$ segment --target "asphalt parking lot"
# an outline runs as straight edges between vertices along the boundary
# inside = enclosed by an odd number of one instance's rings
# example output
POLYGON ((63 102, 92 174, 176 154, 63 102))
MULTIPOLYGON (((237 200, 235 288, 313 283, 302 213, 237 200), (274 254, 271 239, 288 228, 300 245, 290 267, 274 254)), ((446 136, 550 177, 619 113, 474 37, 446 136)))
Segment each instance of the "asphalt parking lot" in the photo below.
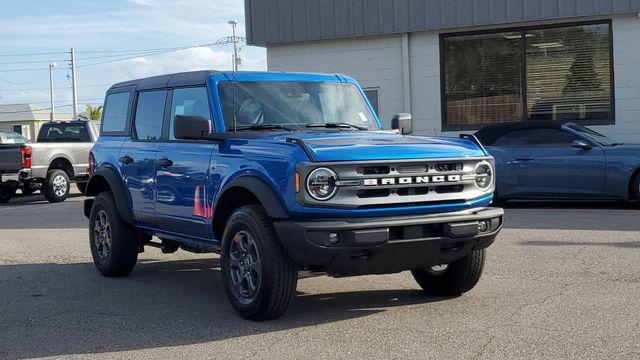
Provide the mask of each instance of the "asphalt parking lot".
POLYGON ((368 358, 498 359, 521 358, 546 359, 640 359, 640 211, 632 204, 583 203, 577 204, 510 204, 506 210, 506 227, 489 250, 483 278, 474 291, 457 298, 430 297, 423 294, 408 273, 338 279, 323 277, 300 280, 296 302, 282 319, 261 324, 240 319, 232 310, 225 297, 219 273, 217 256, 184 253, 163 256, 158 249, 146 249, 132 275, 123 279, 102 278, 91 263, 81 196, 77 195, 60 204, 45 203, 40 196, 16 199, 0 208, 0 359, 41 357, 154 358, 282 359, 329 358, 359 359, 368 358))

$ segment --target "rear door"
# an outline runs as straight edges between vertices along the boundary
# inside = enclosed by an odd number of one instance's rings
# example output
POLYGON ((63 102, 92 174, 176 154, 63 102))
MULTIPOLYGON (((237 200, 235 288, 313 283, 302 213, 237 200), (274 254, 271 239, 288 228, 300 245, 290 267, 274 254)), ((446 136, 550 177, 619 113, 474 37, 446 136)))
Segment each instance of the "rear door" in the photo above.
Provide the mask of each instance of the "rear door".
POLYGON ((208 181, 212 152, 217 150, 217 145, 210 142, 175 139, 173 126, 176 115, 184 115, 201 116, 211 121, 210 110, 206 86, 178 88, 170 91, 168 101, 170 105, 168 121, 163 138, 158 150, 158 164, 156 176, 157 191, 156 216, 160 222, 159 227, 163 230, 200 238, 213 239, 211 219, 212 215, 208 199, 212 194, 208 181))
POLYGON ((167 90, 151 90, 151 91, 138 92, 133 120, 132 135, 123 145, 120 151, 119 158, 120 168, 124 182, 130 193, 132 204, 132 210, 136 219, 143 223, 154 224, 156 188, 155 181, 157 151, 161 140, 166 101, 167 90))

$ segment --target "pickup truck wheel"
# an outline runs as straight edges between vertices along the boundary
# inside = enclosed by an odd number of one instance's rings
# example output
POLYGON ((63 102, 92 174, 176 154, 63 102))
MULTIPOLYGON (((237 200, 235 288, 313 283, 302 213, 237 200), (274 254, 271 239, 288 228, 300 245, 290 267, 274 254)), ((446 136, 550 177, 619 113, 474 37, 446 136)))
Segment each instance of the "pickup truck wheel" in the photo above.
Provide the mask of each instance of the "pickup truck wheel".
POLYGON ((15 194, 15 192, 11 191, 4 191, 0 192, 0 204, 4 204, 8 203, 15 194))
POLYGON ((221 258, 222 274, 225 290, 233 308, 244 318, 259 321, 277 318, 285 312, 294 295, 297 283, 298 275, 297 268, 279 242, 273 229, 271 221, 261 206, 251 205, 238 208, 230 217, 227 223, 223 234, 221 258))
POLYGON ((76 186, 80 192, 84 195, 86 191, 87 186, 87 182, 80 182, 76 183, 76 186))
POLYGON ((49 171, 43 185, 42 192, 45 198, 50 202, 62 202, 69 196, 70 188, 69 175, 64 171, 59 169, 55 169, 49 171))
POLYGON ((96 267, 102 275, 109 277, 118 277, 128 275, 133 269, 137 261, 140 238, 139 234, 134 228, 123 222, 116 209, 113 195, 109 192, 102 192, 95 199, 91 209, 89 224, 89 229, 90 247, 94 263, 96 267))
POLYGON ((466 256, 449 264, 438 265, 425 269, 413 270, 412 274, 417 282, 423 289, 427 293, 437 295, 458 295, 470 291, 478 282, 481 276, 484 264, 485 254, 485 249, 481 249, 472 252, 466 256))

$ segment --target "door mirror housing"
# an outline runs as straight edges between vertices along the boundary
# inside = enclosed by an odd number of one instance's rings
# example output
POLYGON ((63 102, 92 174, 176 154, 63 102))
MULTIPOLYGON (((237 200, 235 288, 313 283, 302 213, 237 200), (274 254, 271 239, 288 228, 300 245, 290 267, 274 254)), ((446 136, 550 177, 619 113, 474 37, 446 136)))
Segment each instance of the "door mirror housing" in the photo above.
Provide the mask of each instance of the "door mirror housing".
POLYGON ((198 140, 203 139, 203 137, 211 132, 211 122, 207 119, 201 116, 181 115, 176 115, 173 124, 174 135, 176 139, 191 140, 198 140))
POLYGON ((391 127, 395 130, 399 130, 400 134, 406 135, 412 133, 412 118, 411 114, 407 113, 397 113, 392 116, 391 127))
POLYGON ((586 141, 585 140, 577 139, 579 140, 574 140, 572 143, 572 147, 584 150, 588 150, 592 148, 593 146, 586 141))

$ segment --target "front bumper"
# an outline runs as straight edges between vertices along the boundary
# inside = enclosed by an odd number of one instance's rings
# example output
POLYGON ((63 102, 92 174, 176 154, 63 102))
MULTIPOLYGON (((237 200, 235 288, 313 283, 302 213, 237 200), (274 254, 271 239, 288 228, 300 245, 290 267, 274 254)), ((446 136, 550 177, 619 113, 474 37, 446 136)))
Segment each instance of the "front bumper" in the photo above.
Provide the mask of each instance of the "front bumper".
POLYGON ((498 208, 479 208, 461 212, 414 216, 356 219, 344 219, 320 221, 279 221, 274 223, 275 229, 285 249, 296 264, 311 270, 325 272, 333 276, 342 276, 391 273, 421 268, 451 262, 463 257, 474 250, 485 248, 492 244, 503 225, 503 210, 498 208), (482 231, 483 225, 486 225, 486 230, 482 231))

